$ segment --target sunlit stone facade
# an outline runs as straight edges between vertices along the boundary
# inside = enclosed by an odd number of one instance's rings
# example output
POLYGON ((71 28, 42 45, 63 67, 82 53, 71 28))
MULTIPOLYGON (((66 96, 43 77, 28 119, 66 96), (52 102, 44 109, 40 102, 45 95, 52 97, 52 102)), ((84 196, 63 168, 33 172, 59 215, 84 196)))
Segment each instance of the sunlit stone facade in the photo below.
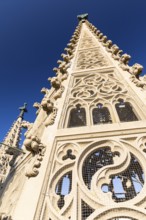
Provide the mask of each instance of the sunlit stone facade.
POLYGON ((6 178, 1 184, 1 190, 0 211, 2 220, 87 220, 146 220, 146 186, 145 182, 146 164, 146 81, 145 77, 139 77, 143 67, 140 64, 128 65, 131 56, 121 53, 123 52, 87 20, 87 14, 78 17, 79 23, 70 41, 65 49, 66 54, 62 54, 62 60, 58 60, 58 67, 53 69, 57 75, 49 79, 51 85, 51 89, 44 88, 41 90, 44 95, 41 103, 35 103, 37 117, 33 124, 22 120, 21 126, 27 128, 26 137, 22 148, 22 152, 16 157, 6 178))

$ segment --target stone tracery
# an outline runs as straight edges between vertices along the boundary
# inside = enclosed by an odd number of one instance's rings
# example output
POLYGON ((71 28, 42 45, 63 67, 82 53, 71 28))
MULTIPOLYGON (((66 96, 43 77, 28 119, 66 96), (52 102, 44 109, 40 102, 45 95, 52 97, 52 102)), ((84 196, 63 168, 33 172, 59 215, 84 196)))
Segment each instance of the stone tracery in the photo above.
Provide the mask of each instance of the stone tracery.
MULTIPOLYGON (((57 139, 58 143, 55 144, 55 151, 51 173, 51 179, 48 185, 48 194, 50 195, 47 201, 49 204, 49 219, 63 219, 114 220, 136 220, 145 218, 146 214, 145 209, 139 209, 140 204, 146 208, 146 203, 143 193, 145 188, 144 177, 145 169, 142 162, 145 157, 145 139, 136 141, 133 136, 127 142, 121 139, 114 137, 108 139, 102 129, 103 139, 99 137, 100 128, 105 126, 94 127, 98 134, 97 142, 94 134, 89 136, 85 127, 73 129, 76 133, 75 135, 72 128, 69 132, 62 140, 57 139), (69 184, 68 193, 63 192, 63 184, 66 179, 69 184), (80 129, 85 130, 85 134, 82 134, 80 140, 76 136, 80 129), (116 188, 116 181, 121 186, 120 190, 116 188), (135 187, 135 182, 140 185, 135 187), (66 141, 72 139, 72 143, 66 141), (136 150, 138 146, 140 151, 136 150)), ((117 45, 113 45, 111 41, 85 19, 81 22, 84 22, 94 34, 94 37, 85 29, 80 37, 74 65, 72 74, 67 94, 62 118, 61 131, 68 132, 67 127, 82 126, 83 124, 79 123, 80 120, 85 122, 88 126, 96 124, 112 123, 111 127, 122 126, 120 122, 136 121, 141 118, 136 112, 140 114, 138 110, 138 106, 132 97, 132 93, 123 79, 118 67, 116 71, 113 71, 112 63, 108 57, 112 58, 117 65, 121 67, 122 71, 129 71, 134 79, 138 80, 138 76, 142 68, 140 65, 133 65, 133 67, 129 67, 128 63, 130 59, 130 55, 124 54, 122 56, 122 51, 117 45), (121 120, 118 107, 120 106, 120 113, 122 108, 126 108, 126 111, 133 116, 128 117, 124 120, 121 120), (106 46, 103 51, 101 45, 106 46), (93 68, 101 70, 92 71, 93 68), (97 36, 98 42, 94 41, 97 36), (70 119, 76 118, 75 122, 70 119), (89 68, 91 72, 87 72, 89 68), (109 53, 107 57, 107 50, 109 53), (99 71, 104 69, 106 71, 99 71), (92 119, 92 112, 94 116, 92 119)), ((76 37, 70 41, 66 50, 70 54, 70 49, 74 49, 74 45, 76 45, 76 37)), ((63 69, 64 64, 59 61, 60 67, 63 69)), ((122 137, 122 129, 119 131, 122 137)), ((140 87, 145 87, 141 83, 140 87)))
POLYGON ((109 66, 110 66, 110 63, 109 62, 103 54, 100 49, 95 50, 97 49, 91 50, 93 49, 89 49, 86 51, 87 50, 81 51, 79 52, 78 57, 76 68, 76 70, 87 69, 93 69, 98 67, 109 66))
MULTIPOLYGON (((101 112, 105 110, 105 113, 101 113, 105 115, 106 116, 101 116, 101 123, 102 121, 102 117, 106 118, 108 119, 103 119, 103 124, 107 122, 107 123, 116 122, 114 118, 114 114, 116 114, 119 121, 122 121, 121 117, 124 117, 125 117, 124 121, 136 121, 140 119, 140 118, 137 114, 135 108, 134 110, 135 106, 132 107, 132 96, 131 99, 128 95, 128 91, 122 83, 118 78, 116 73, 112 72, 106 73, 107 74, 100 72, 96 72, 92 73, 86 73, 86 75, 82 76, 75 77, 73 81, 73 87, 70 92, 69 96, 69 105, 71 110, 70 111, 68 107, 68 120, 69 122, 70 118, 75 118, 75 112, 76 106, 80 106, 81 109, 85 108, 85 112, 84 115, 87 115, 87 118, 92 117, 90 124, 98 124, 94 122, 93 116, 93 109, 97 109, 95 110, 100 116, 101 112), (126 112, 128 108, 129 109, 127 113, 128 117, 127 118, 125 114, 123 108, 121 108, 125 106, 125 110, 126 112), (99 108, 98 104, 102 104, 100 105, 103 106, 103 110, 98 110, 99 108), (119 100, 123 100, 123 105, 119 105, 119 100), (120 115, 121 112, 121 116, 120 115)), ((86 125, 86 119, 84 119, 84 125, 86 125)), ((78 125, 74 125, 73 127, 75 126, 80 126, 80 124, 78 125)), ((72 126, 67 125, 68 127, 72 127, 72 126)))
MULTIPOLYGON (((120 140, 116 142, 110 140, 106 140, 95 143, 90 144, 89 146, 82 150, 79 157, 74 157, 72 161, 69 157, 64 165, 60 167, 60 174, 62 169, 67 168, 67 164, 70 164, 70 169, 64 173, 62 177, 58 177, 58 179, 51 183, 54 189, 56 194, 60 196, 53 199, 52 202, 56 201, 56 209, 59 208, 60 209, 60 213, 65 212, 68 206, 64 206, 68 200, 70 205, 73 198, 71 193, 75 191, 74 190, 75 185, 70 185, 75 172, 74 167, 79 168, 77 181, 78 181, 79 188, 78 190, 84 193, 82 204, 82 216, 86 216, 86 218, 92 216, 92 212, 94 215, 94 207, 90 201, 90 205, 88 208, 88 201, 94 197, 94 203, 100 207, 102 203, 106 208, 106 206, 113 203, 115 208, 117 203, 123 203, 127 201, 132 200, 133 205, 140 200, 143 196, 141 192, 144 185, 144 178, 143 169, 140 164, 139 160, 141 153, 137 154, 138 158, 134 155, 136 150, 131 146, 131 151, 125 149, 127 144, 120 140), (84 181, 86 187, 82 189, 80 182, 84 181), (68 186, 67 188, 64 188, 62 184, 65 184, 65 181, 68 186), (116 183, 121 184, 121 188, 117 188, 116 183), (133 200, 138 197, 140 199, 133 200), (88 193, 88 190, 92 192, 88 193), (73 173, 71 174, 71 169, 73 173)), ((60 159, 67 155, 65 150, 64 152, 64 156, 61 156, 60 159)), ((68 143, 67 145, 61 146, 64 147, 72 145, 68 143)), ((132 214, 131 217, 125 217, 133 220, 132 214)))

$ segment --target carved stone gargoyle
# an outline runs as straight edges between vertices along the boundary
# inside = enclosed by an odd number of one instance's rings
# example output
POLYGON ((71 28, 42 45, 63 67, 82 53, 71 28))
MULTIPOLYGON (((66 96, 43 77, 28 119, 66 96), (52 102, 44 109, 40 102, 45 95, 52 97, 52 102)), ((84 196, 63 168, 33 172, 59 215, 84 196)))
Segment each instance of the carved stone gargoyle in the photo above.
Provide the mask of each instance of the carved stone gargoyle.
POLYGON ((44 98, 42 101, 41 105, 43 109, 43 110, 47 112, 47 114, 51 112, 53 109, 54 104, 53 103, 49 98, 45 97, 44 98))
POLYGON ((48 115, 47 118, 44 123, 46 125, 44 126, 52 125, 54 123, 57 113, 57 109, 58 108, 54 107, 54 103, 49 99, 47 98, 45 98, 43 99, 41 104, 44 111, 46 111, 47 115, 48 115))
POLYGON ((51 77, 53 78, 49 77, 48 79, 50 82, 53 88, 54 86, 55 89, 59 89, 61 86, 61 81, 57 78, 59 77, 51 77))
MULTIPOLYGON (((64 71, 64 73, 61 72, 59 68, 55 67, 53 68, 53 70, 56 74, 58 78, 60 81, 63 81, 64 80, 67 79, 67 71, 64 71)), ((61 61, 62 62, 64 61, 58 60, 58 63, 59 63, 59 61, 61 61)), ((65 62, 64 62, 65 63, 65 62)))
POLYGON ((98 36, 99 40, 102 39, 103 35, 104 34, 100 32, 100 34, 98 36))
MULTIPOLYGON (((67 72, 63 73, 61 72, 59 68, 54 67, 53 70, 55 73, 56 71, 56 74, 59 80, 62 81, 66 80, 68 76, 67 72)), ((63 62, 62 60, 61 62, 63 62)), ((58 62, 59 62, 59 61, 58 60, 58 62)))
POLYGON ((24 135, 26 137, 28 133, 29 133, 33 126, 33 123, 31 123, 27 121, 23 121, 21 125, 23 128, 27 129, 27 130, 24 135))
POLYGON ((45 127, 46 126, 54 124, 55 119, 57 115, 57 108, 53 107, 52 111, 50 113, 44 123, 45 127))
POLYGON ((49 95, 50 91, 50 90, 44 87, 41 89, 41 93, 45 94, 45 98, 46 97, 49 95))
POLYGON ((36 101, 33 105, 33 107, 35 107, 37 109, 36 114, 40 114, 39 113, 41 109, 41 104, 37 102, 36 101))
POLYGON ((72 55, 74 51, 73 49, 69 48, 64 48, 64 49, 67 53, 70 59, 73 57, 72 55))
POLYGON ((52 87, 54 87, 56 91, 54 93, 52 99, 56 99, 55 100, 61 97, 62 94, 64 90, 64 86, 63 88, 60 77, 57 76, 57 77, 48 78, 48 79, 51 83, 52 87))
POLYGON ((138 78, 143 69, 143 66, 141 64, 135 63, 131 68, 130 66, 129 72, 133 75, 134 75, 138 78))
POLYGON ((128 71, 130 67, 129 66, 128 64, 131 58, 131 56, 127 54, 123 54, 120 58, 119 62, 120 61, 119 67, 120 66, 123 70, 128 71))
POLYGON ((71 43, 68 43, 67 45, 72 51, 75 47, 75 44, 71 43))
POLYGON ((67 70, 67 63, 65 61, 59 60, 56 62, 59 64, 59 68, 58 66, 59 71, 63 74, 65 74, 67 70))
POLYGON ((38 170, 41 165, 41 160, 42 162, 45 151, 46 147, 41 143, 40 139, 36 136, 32 136, 30 137, 25 139, 24 141, 24 145, 26 149, 27 150, 31 152, 32 156, 30 164, 28 164, 28 167, 25 174, 28 177, 34 177, 38 175, 39 174, 39 170, 38 170))
POLYGON ((146 88, 146 82, 140 80, 135 77, 135 75, 132 75, 130 78, 131 80, 136 86, 141 88, 145 90, 146 88))
POLYGON ((63 53, 62 52, 61 56, 66 63, 68 63, 70 61, 70 57, 67 55, 63 53))
POLYGON ((95 33, 97 36, 101 33, 100 30, 96 30, 98 31, 95 31, 95 33))
POLYGON ((91 28, 94 33, 97 29, 93 24, 91 28))
POLYGON ((73 37, 76 41, 79 37, 79 34, 78 33, 74 33, 72 36, 72 39, 73 37))
POLYGON ((77 41, 76 39, 72 38, 71 38, 70 42, 76 45, 77 41))
POLYGON ((101 42, 106 43, 107 41, 107 36, 104 36, 100 39, 98 40, 101 42))
POLYGON ((110 51, 110 49, 112 46, 112 42, 113 41, 109 40, 105 43, 103 43, 103 46, 105 46, 107 51, 110 51))
POLYGON ((116 60, 119 60, 121 56, 121 54, 123 51, 119 49, 119 48, 115 43, 111 48, 110 52, 112 53, 112 57, 116 60))

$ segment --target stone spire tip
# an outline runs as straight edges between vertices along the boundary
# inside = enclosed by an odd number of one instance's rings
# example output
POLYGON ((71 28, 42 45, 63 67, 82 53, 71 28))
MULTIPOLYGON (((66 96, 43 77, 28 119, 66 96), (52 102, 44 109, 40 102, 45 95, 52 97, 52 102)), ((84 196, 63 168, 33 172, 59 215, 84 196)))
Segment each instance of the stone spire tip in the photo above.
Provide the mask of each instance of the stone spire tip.
POLYGON ((79 21, 86 20, 88 19, 88 13, 83 13, 85 14, 78 15, 77 17, 79 21))

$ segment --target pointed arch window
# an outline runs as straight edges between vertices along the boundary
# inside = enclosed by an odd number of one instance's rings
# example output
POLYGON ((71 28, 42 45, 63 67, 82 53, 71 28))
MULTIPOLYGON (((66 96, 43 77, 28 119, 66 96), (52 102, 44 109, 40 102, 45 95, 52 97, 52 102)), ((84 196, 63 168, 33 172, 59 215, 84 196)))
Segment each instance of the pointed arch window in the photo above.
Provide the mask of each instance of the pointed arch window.
POLYGON ((107 107, 102 107, 104 106, 100 103, 98 103, 96 107, 97 108, 94 108, 92 112, 93 120, 93 124, 99 124, 112 123, 111 116, 109 111, 107 107))
POLYGON ((68 127, 73 127, 86 126, 86 113, 84 108, 80 106, 82 105, 78 104, 77 103, 76 108, 73 108, 70 112, 69 118, 68 127))
POLYGON ((69 194, 70 194, 70 193, 72 189, 72 172, 69 172, 67 173, 61 177, 61 178, 57 184, 56 187, 56 193, 59 197, 57 204, 60 209, 62 209, 65 204, 65 196, 69 194))
POLYGON ((132 105, 128 102, 124 102, 124 100, 122 99, 117 100, 120 101, 115 105, 116 109, 116 110, 118 114, 119 118, 121 122, 137 121, 138 121, 138 119, 133 109, 132 105))

